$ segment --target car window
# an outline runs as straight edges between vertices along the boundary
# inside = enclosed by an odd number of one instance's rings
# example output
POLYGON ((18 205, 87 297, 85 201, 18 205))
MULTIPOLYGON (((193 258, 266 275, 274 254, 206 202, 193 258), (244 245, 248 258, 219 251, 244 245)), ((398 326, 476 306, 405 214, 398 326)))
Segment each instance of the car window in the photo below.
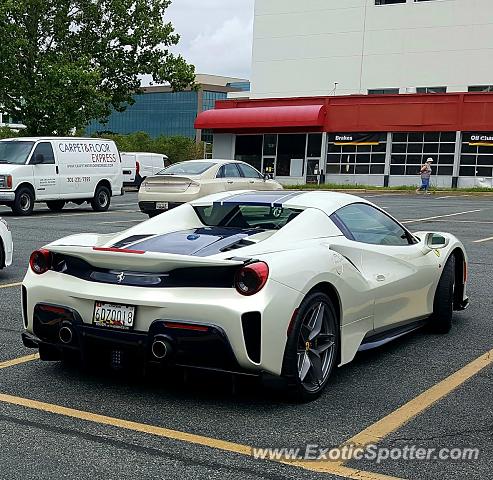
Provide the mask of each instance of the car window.
POLYGON ((228 164, 224 165, 220 168, 216 177, 219 178, 237 178, 241 177, 240 173, 236 165, 237 164, 230 163, 232 164, 228 164))
POLYGON ((262 177, 258 171, 250 165, 239 163, 237 165, 243 177, 250 178, 256 178, 258 179, 263 178, 262 177))
POLYGON ((43 160, 42 164, 54 164, 55 162, 53 150, 51 144, 48 142, 43 142, 38 144, 35 148, 35 149, 31 158, 35 158, 38 155, 43 155, 43 160))
POLYGON ((156 174, 161 175, 177 175, 182 174, 195 175, 199 175, 203 173, 214 165, 214 163, 210 162, 186 161, 171 165, 163 170, 160 171, 156 174))
POLYGON ((194 209, 203 224, 207 226, 247 229, 256 228, 264 230, 277 230, 281 228, 298 216, 303 211, 296 209, 277 207, 273 207, 270 205, 240 205, 214 204, 206 206, 195 206, 194 209))
POLYGON ((370 205, 360 203, 356 203, 343 207, 330 216, 334 222, 346 237, 359 242, 378 245, 387 245, 392 246, 407 245, 415 243, 413 237, 401 226, 386 214, 375 208, 370 205))

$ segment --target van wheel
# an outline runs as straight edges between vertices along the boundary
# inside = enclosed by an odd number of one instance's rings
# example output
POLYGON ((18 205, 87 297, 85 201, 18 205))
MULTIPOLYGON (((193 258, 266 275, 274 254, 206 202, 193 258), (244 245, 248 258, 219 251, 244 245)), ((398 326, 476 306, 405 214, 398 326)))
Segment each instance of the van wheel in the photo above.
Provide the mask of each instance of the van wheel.
POLYGON ((48 201, 46 202, 47 206, 51 211, 56 212, 61 212, 65 205, 65 201, 61 200, 56 200, 58 201, 48 201))
POLYGON ((91 201, 91 205, 94 211, 102 212, 103 211, 107 211, 109 208, 111 199, 111 195, 109 189, 104 186, 98 186, 96 190, 94 198, 91 201))
POLYGON ((15 199, 11 207, 12 210, 15 215, 23 216, 27 216, 32 214, 34 207, 34 196, 33 191, 26 187, 20 187, 16 192, 15 199))

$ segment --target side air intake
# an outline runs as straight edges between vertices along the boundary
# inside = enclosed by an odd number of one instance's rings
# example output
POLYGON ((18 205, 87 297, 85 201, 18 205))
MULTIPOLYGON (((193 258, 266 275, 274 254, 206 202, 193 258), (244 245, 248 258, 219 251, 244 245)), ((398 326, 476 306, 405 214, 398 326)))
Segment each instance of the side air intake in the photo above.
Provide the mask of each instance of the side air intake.
POLYGON ((261 358, 261 316, 260 312, 247 312, 242 315, 241 319, 244 339, 248 356, 252 362, 260 363, 261 358))

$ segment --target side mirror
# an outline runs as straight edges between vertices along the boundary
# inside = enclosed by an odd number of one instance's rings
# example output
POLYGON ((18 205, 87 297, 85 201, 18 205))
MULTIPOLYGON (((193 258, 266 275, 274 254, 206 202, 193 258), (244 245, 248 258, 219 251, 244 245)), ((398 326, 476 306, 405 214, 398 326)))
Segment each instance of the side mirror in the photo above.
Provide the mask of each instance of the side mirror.
POLYGON ((449 239, 440 234, 436 233, 428 233, 425 238, 424 242, 424 246, 423 253, 426 254, 434 250, 439 250, 447 247, 449 243, 449 239))
POLYGON ((42 154, 37 154, 33 156, 30 162, 30 164, 34 165, 41 164, 44 162, 44 155, 42 154))
POLYGON ((264 173, 263 177, 264 181, 270 180, 271 179, 271 175, 268 173, 264 173))

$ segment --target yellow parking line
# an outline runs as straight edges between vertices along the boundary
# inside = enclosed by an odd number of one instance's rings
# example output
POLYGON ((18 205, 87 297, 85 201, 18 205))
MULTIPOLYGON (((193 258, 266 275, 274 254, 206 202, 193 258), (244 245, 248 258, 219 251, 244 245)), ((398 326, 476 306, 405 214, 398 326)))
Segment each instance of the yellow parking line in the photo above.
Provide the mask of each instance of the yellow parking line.
MULTIPOLYGON (((493 364, 493 349, 484 354, 380 420, 344 442, 343 445, 362 445, 375 444, 410 421, 463 384, 486 367, 493 364)), ((252 447, 236 443, 170 429, 153 425, 140 423, 93 413, 6 394, 0 394, 0 402, 6 403, 91 422, 125 429, 203 446, 246 456, 252 457, 252 447)), ((322 461, 306 461, 272 460, 277 462, 315 472, 331 474, 356 480, 394 480, 398 478, 348 467, 344 465, 345 461, 340 462, 322 461)), ((2 363, 0 367, 3 368, 36 359, 36 354, 2 363)))
MULTIPOLYGON (((493 349, 492 349, 443 380, 391 413, 344 442, 341 447, 345 445, 362 446, 379 443, 383 439, 400 428, 440 400, 449 394, 486 367, 493 364, 493 349)), ((336 465, 343 466, 346 461, 342 461, 338 464, 323 460, 325 461, 307 462, 296 462, 295 465, 305 468, 309 468, 315 471, 328 473, 333 472, 336 465)))
POLYGON ((348 440, 346 444, 357 444, 362 445, 378 442, 407 423, 415 417, 449 394, 486 367, 493 364, 493 349, 492 349, 424 392, 385 417, 348 440))
POLYGON ((17 283, 4 284, 0 284, 0 289, 7 288, 15 287, 18 286, 22 285, 22 282, 15 282, 17 283))
POLYGON ((327 469, 321 470, 317 468, 311 468, 309 461, 302 464, 298 464, 291 462, 284 462, 289 465, 297 466, 306 470, 334 475, 354 480, 401 480, 400 477, 395 477, 377 473, 346 467, 336 462, 330 462, 327 467, 327 469))
POLYGON ((251 447, 235 443, 179 431, 153 425, 140 423, 93 413, 38 401, 4 394, 0 394, 0 402, 16 405, 73 418, 110 426, 117 427, 142 433, 150 434, 171 439, 209 447, 217 449, 249 456, 251 452, 251 447))
POLYGON ((37 352, 36 354, 32 354, 24 356, 10 360, 2 362, 0 362, 0 369, 2 369, 10 367, 28 362, 39 359, 39 355, 37 352))
MULTIPOLYGON (((50 413, 95 423, 120 428, 137 432, 208 447, 253 458, 252 453, 252 447, 245 445, 204 436, 184 432, 147 424, 140 423, 93 413, 38 401, 6 394, 0 394, 0 402, 11 404, 50 413)), ((395 480, 397 478, 345 467, 334 462, 325 472, 356 480, 395 480)), ((278 462, 288 465, 295 466, 314 471, 320 470, 311 468, 310 463, 306 465, 298 465, 292 462, 278 462)))

